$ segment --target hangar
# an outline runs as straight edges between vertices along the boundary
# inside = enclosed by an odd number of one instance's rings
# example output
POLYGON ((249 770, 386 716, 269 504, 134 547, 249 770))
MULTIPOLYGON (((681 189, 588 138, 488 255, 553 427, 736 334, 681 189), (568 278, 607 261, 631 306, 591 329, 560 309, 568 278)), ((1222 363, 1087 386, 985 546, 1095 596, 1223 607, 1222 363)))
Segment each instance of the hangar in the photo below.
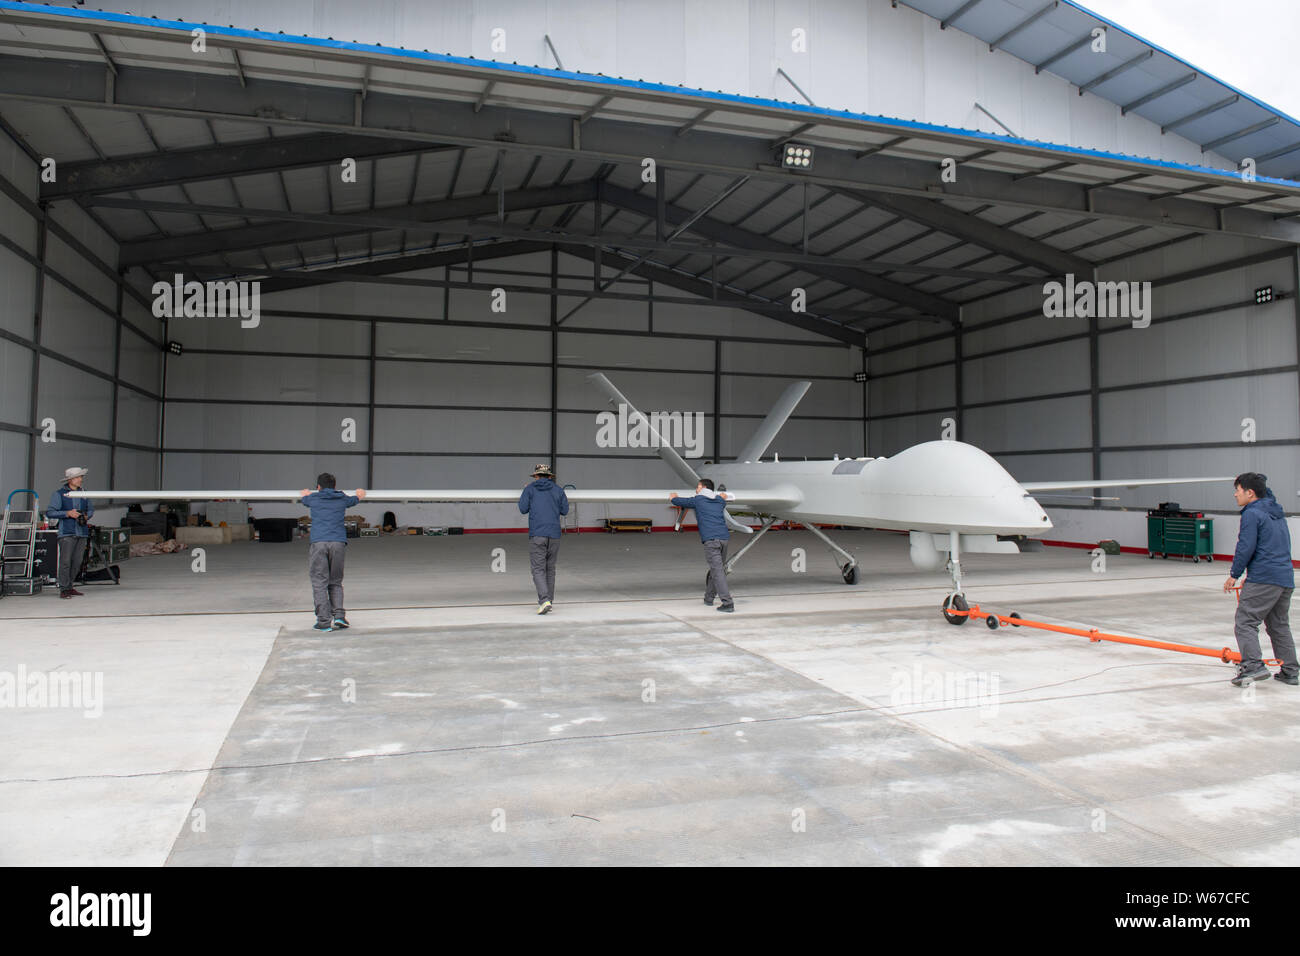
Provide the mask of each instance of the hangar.
MULTIPOLYGON (((681 478, 642 448, 601 447, 589 374, 603 371, 638 407, 700 416, 700 462, 732 460, 791 382, 813 383, 770 448, 783 459, 888 459, 919 443, 950 438, 985 450, 1020 482, 1097 481, 1096 492, 1041 496, 1053 524, 1046 551, 974 556, 966 582, 980 600, 1047 618, 1221 648, 1232 625, 1219 562, 1147 562, 1147 510, 1167 501, 1214 519, 1209 558, 1231 556, 1238 523, 1229 483, 1106 489, 1103 481, 1265 473, 1286 509, 1300 487, 1300 126, 1291 118, 1073 3, 1005 0, 714 4, 589 2, 263 6, 194 2, 111 4, 97 10, 0 0, 0 273, 3 277, 0 484, 50 495, 70 465, 89 469, 87 488, 232 491, 310 487, 320 472, 360 489, 521 488, 541 461, 579 498, 585 489, 681 488, 681 478), (187 281, 238 292, 221 315, 185 308, 187 281), (1130 553, 1100 557, 1092 550, 1109 538, 1130 553)), ((740 615, 722 621, 699 603, 699 547, 677 535, 564 535, 555 615, 533 619, 524 518, 511 503, 418 501, 354 508, 369 523, 467 532, 357 538, 348 556, 349 630, 311 634, 304 541, 212 544, 200 569, 188 554, 132 559, 120 584, 62 603, 49 591, 0 603, 12 666, 101 675, 103 715, 35 707, 5 728, 21 746, 7 782, 30 825, 9 846, 15 860, 34 861, 67 816, 67 860, 189 864, 340 862, 1294 863, 1297 841, 1216 845, 1203 826, 1247 809, 1294 820, 1295 762, 1240 785, 1297 704, 1285 685, 1238 693, 1222 663, 1033 634, 949 628, 936 611, 945 581, 910 565, 906 538, 867 527, 832 532, 863 566, 848 590, 812 534, 779 530, 734 575, 740 615), (420 801, 429 776, 444 784, 434 815, 420 801), (85 749, 46 746, 76 730, 85 749)), ((669 533, 677 516, 666 502, 576 504, 567 532, 633 517, 669 533)), ((299 503, 253 502, 255 518, 299 517, 299 503)), ((115 527, 126 508, 104 504, 96 520, 115 527)))

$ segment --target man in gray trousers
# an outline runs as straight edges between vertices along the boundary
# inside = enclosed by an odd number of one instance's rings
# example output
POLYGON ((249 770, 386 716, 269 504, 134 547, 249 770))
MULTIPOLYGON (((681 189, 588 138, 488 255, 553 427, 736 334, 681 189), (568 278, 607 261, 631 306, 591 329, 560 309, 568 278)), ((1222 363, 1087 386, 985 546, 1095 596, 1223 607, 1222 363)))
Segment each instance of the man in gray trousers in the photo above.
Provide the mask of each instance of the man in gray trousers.
POLYGON ((311 540, 309 552, 309 576, 311 581, 316 618, 315 630, 326 631, 347 628, 349 624, 345 617, 343 587, 346 541, 346 531, 343 520, 346 509, 356 505, 366 494, 363 489, 356 489, 355 496, 347 495, 335 489, 336 480, 332 474, 322 473, 319 477, 316 493, 303 488, 300 501, 308 507, 311 514, 311 540))
POLYGON ((535 480, 525 487, 518 502, 519 512, 529 515, 530 566, 534 585, 538 595, 537 615, 548 614, 552 608, 558 552, 562 531, 559 518, 568 514, 569 504, 565 491, 553 482, 555 476, 548 464, 540 463, 534 469, 532 476, 535 480))
POLYGON ((1274 653, 1282 665, 1275 679, 1290 685, 1300 685, 1300 672, 1294 639, 1289 626, 1289 612, 1294 586, 1291 542, 1285 514, 1266 484, 1266 477, 1257 473, 1244 473, 1234 480, 1234 497, 1241 510, 1239 535, 1230 574, 1224 585, 1224 591, 1230 590, 1245 571, 1247 576, 1241 587, 1235 622, 1235 634, 1242 660, 1231 684, 1242 687, 1270 677, 1270 671, 1263 662, 1258 630, 1262 620, 1267 630, 1274 653))
POLYGON ((94 515, 94 504, 88 499, 77 496, 89 469, 82 467, 72 467, 65 470, 65 484, 51 496, 46 516, 57 521, 58 567, 58 580, 61 598, 66 599, 84 595, 73 586, 82 564, 89 537, 88 519, 94 515))
POLYGON ((703 600, 706 605, 712 606, 716 595, 720 600, 718 612, 734 613, 734 602, 727 583, 725 566, 730 535, 726 521, 726 500, 734 500, 734 496, 726 492, 716 493, 712 479, 699 479, 695 496, 683 497, 677 494, 670 495, 669 501, 674 506, 695 511, 698 530, 703 544, 709 570, 706 576, 703 600))

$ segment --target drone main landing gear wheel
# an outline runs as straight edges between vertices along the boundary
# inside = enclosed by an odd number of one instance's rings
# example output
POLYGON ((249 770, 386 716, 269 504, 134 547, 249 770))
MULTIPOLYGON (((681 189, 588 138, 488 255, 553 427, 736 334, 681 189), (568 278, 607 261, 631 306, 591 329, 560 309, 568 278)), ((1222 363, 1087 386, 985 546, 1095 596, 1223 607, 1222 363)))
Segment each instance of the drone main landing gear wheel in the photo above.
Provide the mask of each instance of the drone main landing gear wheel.
POLYGON ((854 563, 846 563, 841 569, 843 580, 846 585, 853 585, 857 583, 859 578, 858 571, 858 566, 854 563))

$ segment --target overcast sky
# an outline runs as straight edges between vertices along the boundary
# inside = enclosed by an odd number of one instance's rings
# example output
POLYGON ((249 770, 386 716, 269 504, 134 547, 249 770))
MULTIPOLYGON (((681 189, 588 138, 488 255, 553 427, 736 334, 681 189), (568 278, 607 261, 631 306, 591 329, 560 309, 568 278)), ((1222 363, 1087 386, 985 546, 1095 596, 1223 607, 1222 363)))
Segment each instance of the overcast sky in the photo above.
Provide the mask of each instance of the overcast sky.
POLYGON ((1078 0, 1080 5, 1159 46, 1221 80, 1295 118, 1300 118, 1300 2, 1293 0, 1155 0, 1078 0))

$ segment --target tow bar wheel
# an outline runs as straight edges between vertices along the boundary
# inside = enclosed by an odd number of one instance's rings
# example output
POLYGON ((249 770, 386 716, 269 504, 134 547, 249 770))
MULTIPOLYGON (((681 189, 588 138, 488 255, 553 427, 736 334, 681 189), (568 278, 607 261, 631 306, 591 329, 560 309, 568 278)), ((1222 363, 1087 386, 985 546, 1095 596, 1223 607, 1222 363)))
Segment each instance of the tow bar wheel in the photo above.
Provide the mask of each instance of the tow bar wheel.
POLYGON ((1000 623, 996 615, 990 613, 985 620, 987 627, 991 630, 998 630, 1000 623))
POLYGON ((948 595, 940 608, 946 621, 951 625, 960 626, 968 620, 967 614, 951 614, 951 609, 964 612, 970 609, 963 595, 959 594, 948 595))

